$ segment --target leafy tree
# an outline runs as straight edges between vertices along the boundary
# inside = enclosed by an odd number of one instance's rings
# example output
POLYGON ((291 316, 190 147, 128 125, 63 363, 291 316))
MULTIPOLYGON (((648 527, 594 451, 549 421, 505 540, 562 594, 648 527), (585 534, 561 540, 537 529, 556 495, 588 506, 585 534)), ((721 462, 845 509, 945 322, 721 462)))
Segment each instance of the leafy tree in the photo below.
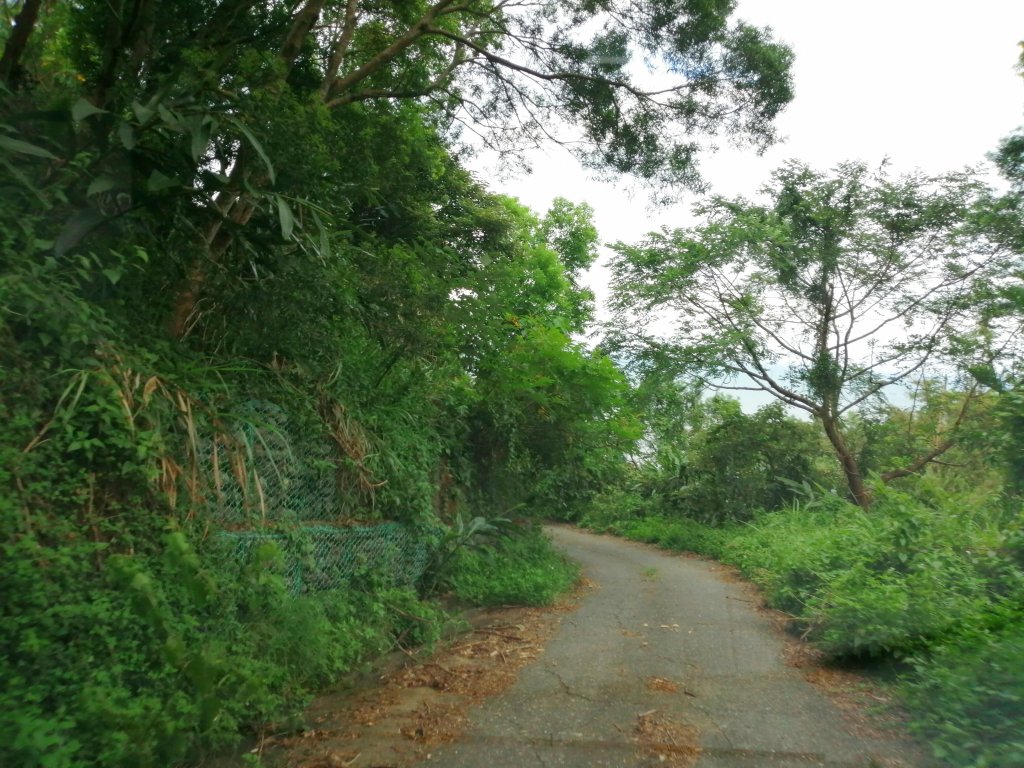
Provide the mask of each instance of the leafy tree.
MULTIPOLYGON (((775 173, 764 203, 716 198, 699 211, 707 221, 697 227, 653 234, 639 246, 617 244, 614 264, 616 305, 620 314, 636 313, 640 326, 649 328, 660 318, 675 324, 671 340, 658 344, 636 335, 620 334, 619 342, 643 361, 654 343, 676 365, 699 374, 716 387, 765 391, 789 406, 809 413, 820 423, 841 464, 852 496, 864 507, 870 502, 862 470, 846 436, 845 420, 858 407, 885 396, 886 392, 965 350, 958 341, 976 332, 980 317, 971 304, 972 291, 1002 273, 1008 251, 982 231, 968 226, 968 215, 981 187, 968 173, 933 178, 917 174, 894 179, 857 164, 841 165, 828 175, 793 162, 775 173)), ((944 439, 906 464, 884 472, 883 480, 915 473, 946 451, 976 392, 970 390, 944 439)))
POLYGON ((680 451, 687 447, 691 435, 703 428, 703 416, 705 411, 701 406, 703 393, 700 387, 691 382, 685 382, 664 366, 656 366, 647 371, 631 389, 630 397, 632 406, 644 419, 644 437, 638 455, 632 457, 634 465, 644 461, 672 471, 678 468, 680 451))
POLYGON ((469 470, 478 501, 503 511, 520 503, 534 504, 547 513, 569 516, 596 491, 602 477, 636 441, 636 424, 625 402, 627 387, 623 375, 602 352, 591 352, 571 338, 591 320, 592 293, 578 286, 579 273, 595 258, 597 237, 590 209, 559 198, 541 219, 513 199, 493 197, 485 266, 474 284, 466 283, 457 302, 461 318, 457 326, 465 365, 474 379, 475 400, 468 413, 469 470))
MULTIPOLYGON (((1024 335, 1024 127, 1003 140, 991 157, 1010 186, 1008 193, 987 195, 975 213, 976 226, 988 232, 1016 256, 1000 279, 978 291, 975 299, 984 309, 983 333, 967 340, 982 352, 970 371, 979 382, 996 390, 1000 395, 996 411, 1001 417, 1000 435, 1006 467, 1007 490, 1016 495, 1024 494, 1024 388, 1024 349, 1020 346, 1024 335), (992 353, 993 348, 1003 352, 999 361, 992 353)), ((1017 69, 1024 75, 1024 52, 1017 69)))
MULTIPOLYGON (((278 182, 287 169, 262 141, 284 126, 303 128, 287 117, 297 112, 318 123, 326 113, 387 111, 403 103, 422 103, 424 119, 454 135, 461 125, 507 155, 551 137, 559 124, 567 126, 565 137, 590 166, 660 182, 700 185, 695 162, 701 138, 720 132, 763 148, 774 139, 772 120, 791 98, 789 49, 773 41, 768 31, 729 21, 733 1, 660 0, 656 2, 493 3, 486 0, 406 0, 394 4, 351 0, 310 0, 287 4, 246 0, 211 2, 136 0, 116 4, 86 0, 71 14, 61 6, 27 2, 5 42, 0 74, 31 80, 55 61, 70 74, 63 86, 64 100, 84 129, 46 148, 59 163, 84 150, 86 173, 77 201, 87 214, 64 242, 80 240, 105 221, 133 213, 139 205, 164 205, 170 193, 190 210, 193 239, 181 252, 182 273, 168 324, 177 338, 188 332, 209 282, 253 222, 276 223, 287 240, 305 231, 278 182), (631 73, 641 57, 672 73, 666 86, 649 87, 631 73), (95 198, 120 200, 115 210, 95 198)), ((32 126, 23 120, 15 128, 27 138, 32 126)))
POLYGON ((815 465, 821 441, 813 425, 787 415, 780 404, 770 404, 749 415, 742 411, 739 401, 721 394, 705 399, 697 383, 679 381, 663 368, 649 371, 632 391, 632 406, 643 415, 646 430, 641 448, 633 458, 635 490, 648 499, 651 511, 714 524, 750 518, 757 509, 776 509, 792 497, 793 482, 823 480, 815 465))
POLYGON ((707 404, 707 424, 693 448, 691 460, 686 469, 682 491, 696 517, 714 521, 746 519, 757 509, 777 509, 793 496, 791 483, 814 479, 813 464, 819 445, 809 424, 787 415, 781 405, 776 403, 765 406, 752 415, 744 414, 737 401, 718 396, 707 404))

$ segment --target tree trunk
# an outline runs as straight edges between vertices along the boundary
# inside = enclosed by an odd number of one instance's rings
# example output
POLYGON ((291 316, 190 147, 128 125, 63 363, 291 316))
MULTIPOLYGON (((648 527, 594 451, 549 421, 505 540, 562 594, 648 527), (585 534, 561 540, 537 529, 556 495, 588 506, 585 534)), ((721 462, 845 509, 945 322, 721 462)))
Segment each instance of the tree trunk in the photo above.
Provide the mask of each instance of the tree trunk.
POLYGON ((13 90, 17 85, 20 62, 37 21, 41 5, 41 0, 27 0, 14 20, 14 26, 0 59, 0 79, 13 90))
POLYGON ((846 443, 837 418, 831 415, 820 415, 825 432, 839 459, 845 475, 850 492, 857 504, 866 511, 871 505, 871 496, 864 483, 858 462, 846 443))
POLYGON ((235 226, 242 227, 248 223, 256 209, 255 203, 240 192, 246 186, 248 165, 246 153, 240 153, 230 177, 232 186, 222 192, 216 206, 221 216, 210 223, 204 237, 206 258, 196 256, 187 268, 184 281, 178 289, 167 325, 170 337, 180 340, 186 336, 194 322, 197 305, 207 278, 207 268, 209 264, 218 262, 230 246, 232 237, 224 228, 225 221, 235 226))
POLYGON ((319 16, 326 0, 307 0, 306 4, 295 14, 292 25, 280 51, 280 57, 285 63, 288 71, 292 68, 306 38, 319 16))

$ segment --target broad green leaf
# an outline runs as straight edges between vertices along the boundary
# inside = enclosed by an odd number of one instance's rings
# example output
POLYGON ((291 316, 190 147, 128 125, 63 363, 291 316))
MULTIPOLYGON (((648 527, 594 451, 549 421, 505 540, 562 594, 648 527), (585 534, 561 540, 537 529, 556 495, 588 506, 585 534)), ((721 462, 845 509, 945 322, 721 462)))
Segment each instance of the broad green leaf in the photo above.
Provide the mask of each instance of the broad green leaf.
POLYGON ((165 124, 169 127, 177 131, 182 131, 186 129, 180 114, 171 110, 162 104, 157 107, 158 113, 165 124))
POLYGON ((84 98, 80 98, 71 108, 72 119, 76 122, 80 122, 91 116, 99 114, 108 114, 107 110, 99 108, 84 98))
POLYGON ((54 252, 59 256, 66 253, 80 242, 82 238, 104 221, 104 217, 97 211, 90 207, 80 211, 69 219, 54 244, 54 252))
POLYGON ((190 121, 191 139, 191 153, 193 161, 197 162, 205 153, 213 131, 216 127, 216 121, 211 118, 205 117, 194 121, 190 121))
POLYGON ((137 140, 134 128, 128 123, 121 123, 117 130, 118 136, 124 148, 130 151, 134 149, 137 143, 137 140))
POLYGON ((112 176, 102 175, 93 180, 90 184, 87 190, 87 196, 91 196, 100 194, 116 187, 117 182, 112 176))
POLYGON ((329 232, 322 220, 314 209, 312 215, 317 231, 319 238, 319 254, 322 259, 326 259, 330 258, 332 251, 330 241, 329 232))
POLYGON ((158 170, 154 170, 149 177, 146 184, 148 190, 154 192, 162 191, 180 185, 177 180, 169 177, 165 174, 158 170))
POLYGON ((35 197, 43 208, 48 210, 52 207, 52 203, 41 192, 36 185, 32 183, 24 173, 9 162, 4 157, 0 157, 0 167, 7 171, 13 179, 15 179, 27 190, 35 197))
POLYGON ((264 164, 269 178, 272 184, 276 181, 276 175, 271 161, 262 145, 250 129, 241 122, 237 120, 231 120, 231 124, 237 128, 249 142, 264 164))
POLYGON ((131 108, 137 119, 141 123, 147 123, 152 118, 155 113, 153 109, 140 103, 141 102, 135 101, 131 103, 131 108))
POLYGON ((43 148, 33 144, 6 136, 0 135, 0 147, 10 152, 30 155, 55 160, 58 158, 47 150, 43 148))
POLYGON ((282 235, 286 239, 291 239, 295 225, 295 220, 294 215, 286 201, 281 195, 275 196, 278 212, 282 235))

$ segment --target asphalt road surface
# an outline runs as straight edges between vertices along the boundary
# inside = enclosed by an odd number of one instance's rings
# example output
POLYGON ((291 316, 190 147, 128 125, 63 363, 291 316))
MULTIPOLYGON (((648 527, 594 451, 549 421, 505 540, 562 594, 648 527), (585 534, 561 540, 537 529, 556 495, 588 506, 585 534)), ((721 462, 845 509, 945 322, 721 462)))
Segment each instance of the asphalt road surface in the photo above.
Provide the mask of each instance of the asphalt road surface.
POLYGON ((552 539, 583 566, 585 576, 595 584, 577 611, 566 616, 539 660, 523 670, 513 687, 471 712, 466 732, 455 742, 434 751, 429 762, 449 768, 577 768, 662 765, 704 768, 879 767, 920 765, 912 746, 884 734, 864 735, 799 670, 783 663, 784 637, 770 618, 757 610, 749 590, 708 561, 659 552, 642 545, 565 528, 551 528, 552 539))

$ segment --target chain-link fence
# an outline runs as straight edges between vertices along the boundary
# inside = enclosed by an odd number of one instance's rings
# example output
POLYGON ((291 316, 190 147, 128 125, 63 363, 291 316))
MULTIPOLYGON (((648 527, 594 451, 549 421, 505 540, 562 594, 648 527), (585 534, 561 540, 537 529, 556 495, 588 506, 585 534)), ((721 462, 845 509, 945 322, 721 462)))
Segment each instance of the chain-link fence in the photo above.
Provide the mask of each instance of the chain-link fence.
POLYGON ((201 460, 213 482, 213 510, 216 521, 227 528, 249 528, 272 524, 335 520, 338 515, 337 492, 330 446, 324 440, 296 439, 296 432, 285 412, 275 405, 261 401, 251 401, 243 407, 244 418, 231 435, 203 442, 201 460))
POLYGON ((247 561, 259 546, 266 542, 273 542, 284 557, 284 575, 291 591, 296 594, 337 588, 364 574, 373 579, 381 578, 394 585, 412 586, 420 579, 427 565, 428 552, 424 542, 410 527, 396 523, 384 523, 375 525, 346 527, 312 526, 299 527, 287 533, 252 531, 220 532, 217 537, 227 545, 230 555, 247 561))
POLYGON ((338 493, 330 446, 325 442, 297 439, 285 411, 272 404, 256 401, 246 404, 246 419, 228 441, 208 440, 201 458, 214 481, 212 511, 215 521, 224 528, 215 535, 225 546, 227 556, 248 560, 263 543, 273 542, 284 557, 284 573, 291 589, 295 594, 341 587, 359 574, 369 574, 397 585, 415 585, 427 567, 428 551, 423 538, 412 527, 394 522, 354 525, 330 525, 339 515, 338 493))

